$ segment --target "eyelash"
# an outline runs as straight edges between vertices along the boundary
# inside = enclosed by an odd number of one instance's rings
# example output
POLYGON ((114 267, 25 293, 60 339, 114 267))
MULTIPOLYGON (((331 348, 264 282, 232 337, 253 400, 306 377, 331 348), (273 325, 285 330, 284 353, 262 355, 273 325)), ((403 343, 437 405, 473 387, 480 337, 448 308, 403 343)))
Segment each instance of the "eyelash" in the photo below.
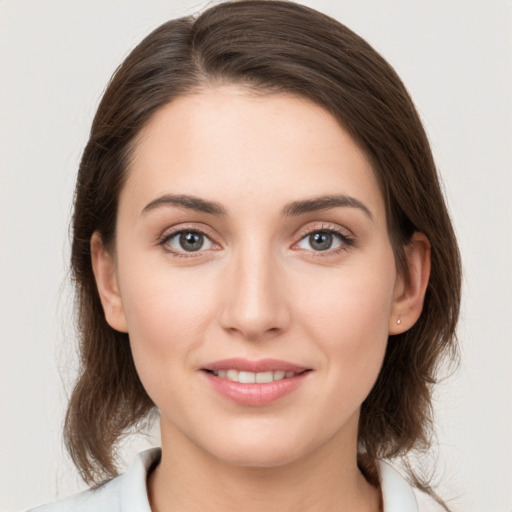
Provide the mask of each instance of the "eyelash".
POLYGON ((294 246, 314 233, 320 233, 331 234, 341 242, 340 246, 336 248, 323 251, 313 251, 315 250, 307 251, 313 253, 314 257, 327 257, 339 254, 347 250, 356 245, 356 239, 352 236, 347 234, 346 231, 339 228, 338 227, 321 225, 322 226, 314 226, 301 235, 299 241, 294 244, 294 246))
POLYGON ((186 252, 186 251, 181 252, 171 248, 169 242, 175 237, 182 234, 187 233, 192 233, 201 235, 210 240, 212 244, 217 245, 207 233, 203 230, 196 227, 189 227, 191 228, 183 227, 185 228, 180 228, 173 231, 164 233, 160 239, 159 238, 158 244, 162 246, 165 252, 176 258, 187 258, 196 257, 200 255, 203 251, 202 250, 186 252))
MULTIPOLYGON (((324 251, 318 251, 303 249, 314 254, 314 257, 326 257, 340 254, 342 252, 347 250, 355 245, 356 241, 354 237, 349 235, 344 231, 336 227, 323 225, 312 227, 302 234, 300 238, 293 246, 295 246, 312 234, 319 233, 331 234, 341 242, 340 246, 334 249, 328 249, 324 251)), ((193 233, 201 235, 208 239, 212 244, 217 245, 208 234, 204 231, 195 227, 186 228, 180 228, 174 231, 164 233, 158 242, 169 255, 178 258, 184 258, 197 257, 203 252, 201 249, 197 251, 183 252, 172 249, 168 244, 173 238, 184 233, 193 233)))

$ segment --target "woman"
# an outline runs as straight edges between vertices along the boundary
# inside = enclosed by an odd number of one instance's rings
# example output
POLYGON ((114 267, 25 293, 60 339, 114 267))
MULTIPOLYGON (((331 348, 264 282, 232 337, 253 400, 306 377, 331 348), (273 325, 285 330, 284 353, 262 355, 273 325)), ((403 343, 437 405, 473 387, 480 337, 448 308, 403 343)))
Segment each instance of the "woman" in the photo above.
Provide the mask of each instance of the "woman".
MULTIPOLYGON (((428 448, 431 432, 431 390, 441 358, 456 356, 454 333, 460 302, 460 265, 456 241, 441 193, 428 142, 412 102, 394 71, 370 46, 341 24, 311 9, 287 2, 246 1, 222 3, 197 17, 170 21, 153 32, 135 49, 116 72, 99 106, 78 174, 73 223, 72 267, 77 288, 83 367, 68 407, 66 430, 67 447, 86 482, 104 485, 40 510, 218 510, 223 509, 417 511, 410 485, 382 459, 400 457, 428 448), (115 448, 122 435, 139 424, 155 409, 159 410, 163 449, 142 453, 125 475, 116 478, 115 448)), ((411 468, 411 481, 443 503, 411 468)))

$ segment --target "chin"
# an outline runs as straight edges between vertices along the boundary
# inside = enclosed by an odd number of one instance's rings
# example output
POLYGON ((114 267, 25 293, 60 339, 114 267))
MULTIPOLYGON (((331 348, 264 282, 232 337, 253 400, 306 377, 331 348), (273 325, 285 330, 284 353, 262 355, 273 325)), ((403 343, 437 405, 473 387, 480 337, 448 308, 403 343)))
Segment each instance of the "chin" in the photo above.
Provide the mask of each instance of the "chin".
POLYGON ((312 440, 301 439, 292 432, 276 432, 276 430, 266 429, 251 435, 252 431, 240 436, 226 435, 204 448, 217 459, 230 465, 249 468, 276 468, 292 463, 318 448, 319 443, 312 440))
POLYGON ((256 448, 243 446, 233 447, 228 451, 219 453, 218 449, 216 455, 218 459, 227 464, 238 467, 251 468, 275 468, 284 466, 289 464, 300 458, 303 454, 297 451, 296 447, 292 450, 282 449, 277 452, 272 448, 260 446, 256 448))

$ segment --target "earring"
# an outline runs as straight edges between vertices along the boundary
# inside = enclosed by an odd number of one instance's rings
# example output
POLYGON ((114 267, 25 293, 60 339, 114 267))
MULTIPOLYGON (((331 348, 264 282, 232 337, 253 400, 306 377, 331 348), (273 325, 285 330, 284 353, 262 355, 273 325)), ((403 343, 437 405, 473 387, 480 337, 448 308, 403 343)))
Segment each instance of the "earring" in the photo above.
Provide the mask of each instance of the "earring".
POLYGON ((399 317, 396 322, 399 326, 401 324, 401 320, 399 317))

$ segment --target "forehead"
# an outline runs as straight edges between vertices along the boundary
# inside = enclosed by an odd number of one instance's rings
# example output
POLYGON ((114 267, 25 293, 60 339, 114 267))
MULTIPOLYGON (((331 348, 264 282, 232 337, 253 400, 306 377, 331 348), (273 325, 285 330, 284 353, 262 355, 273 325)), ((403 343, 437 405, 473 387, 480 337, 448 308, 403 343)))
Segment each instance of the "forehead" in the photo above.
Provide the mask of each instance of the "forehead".
POLYGON ((228 203, 251 204, 267 208, 276 207, 300 197, 341 193, 350 195, 372 205, 372 209, 383 209, 383 199, 371 166, 364 153, 330 113, 307 99, 286 94, 257 95, 244 88, 233 85, 202 90, 195 94, 179 97, 160 109, 142 131, 135 147, 126 185, 121 195, 130 195, 141 204, 157 195, 165 193, 180 193, 207 196, 211 199, 228 203))

